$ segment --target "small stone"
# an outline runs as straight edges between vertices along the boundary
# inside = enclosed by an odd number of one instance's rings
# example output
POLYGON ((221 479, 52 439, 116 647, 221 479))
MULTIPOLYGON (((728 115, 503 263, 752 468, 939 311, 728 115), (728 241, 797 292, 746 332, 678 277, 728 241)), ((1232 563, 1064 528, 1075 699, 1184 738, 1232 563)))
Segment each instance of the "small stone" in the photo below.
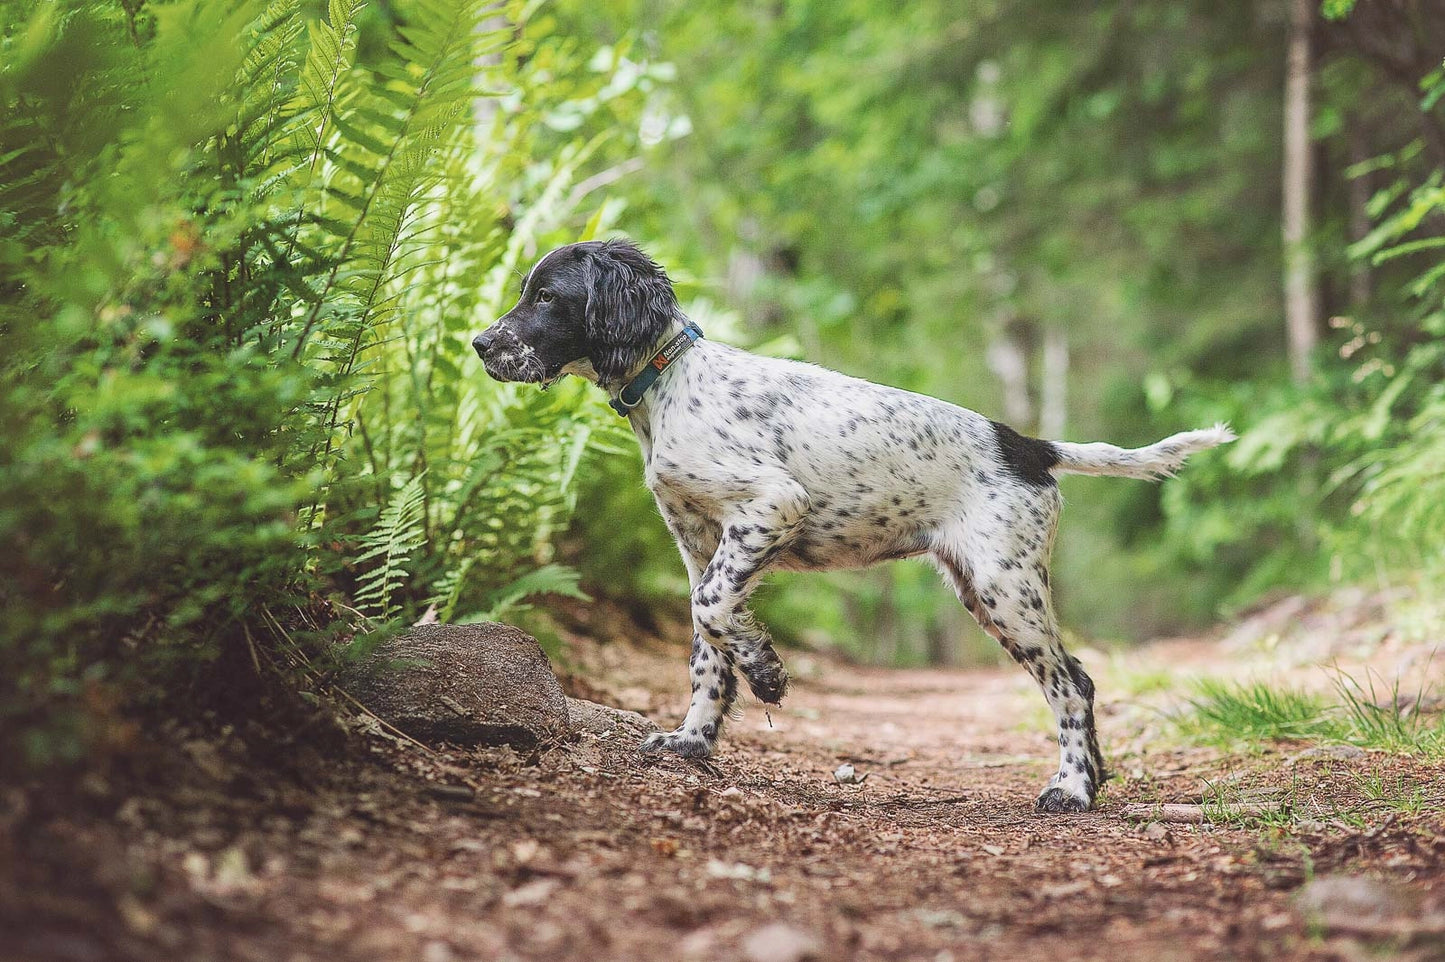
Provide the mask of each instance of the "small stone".
POLYGON ((836 782, 841 785, 855 785, 863 783, 868 778, 867 773, 859 775, 852 764, 845 763, 837 768, 833 773, 836 782))
POLYGON ((911 913, 916 920, 926 926, 937 929, 956 928, 960 929, 966 927, 967 919, 959 911, 951 909, 918 909, 911 913))
POLYGON ((502 900, 504 905, 511 908, 537 906, 547 901, 561 884, 558 880, 550 878, 544 878, 526 884, 504 895, 502 900))
POLYGON ((1296 906, 1306 920, 1319 924, 1332 931, 1375 931, 1380 924, 1410 914, 1413 909, 1408 895, 1394 887, 1373 879, 1353 876, 1330 876, 1313 880, 1300 889, 1296 897, 1296 906))
POLYGON ((1365 756, 1366 752, 1357 746, 1345 744, 1335 744, 1311 747, 1300 752, 1288 759, 1287 763, 1291 764, 1304 760, 1350 761, 1359 759, 1365 756))
POLYGON ((766 884, 771 882, 771 871, 768 867, 757 868, 741 863, 729 863, 714 859, 710 859, 705 866, 705 870, 708 875, 715 878, 761 883, 766 884))
POLYGON ((585 732, 600 736, 626 735, 638 740, 657 730, 656 726, 641 714, 585 700, 568 697, 565 703, 573 732, 585 732))
POLYGON ((744 939, 742 946, 744 957, 749 962, 801 962, 805 960, 822 958, 822 945, 816 937, 809 933, 785 923, 772 923, 752 933, 744 939))

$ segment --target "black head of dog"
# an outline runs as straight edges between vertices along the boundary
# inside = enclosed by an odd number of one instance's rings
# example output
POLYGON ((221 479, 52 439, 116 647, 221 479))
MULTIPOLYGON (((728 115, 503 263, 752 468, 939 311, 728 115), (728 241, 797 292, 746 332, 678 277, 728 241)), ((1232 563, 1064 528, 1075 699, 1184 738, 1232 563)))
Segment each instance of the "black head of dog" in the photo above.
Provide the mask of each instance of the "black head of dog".
POLYGON ((593 376, 602 384, 616 384, 641 367, 680 312, 671 283, 663 269, 629 241, 582 242, 558 248, 541 258, 526 277, 518 304, 472 342, 488 374, 497 380, 545 383, 567 372, 593 376))

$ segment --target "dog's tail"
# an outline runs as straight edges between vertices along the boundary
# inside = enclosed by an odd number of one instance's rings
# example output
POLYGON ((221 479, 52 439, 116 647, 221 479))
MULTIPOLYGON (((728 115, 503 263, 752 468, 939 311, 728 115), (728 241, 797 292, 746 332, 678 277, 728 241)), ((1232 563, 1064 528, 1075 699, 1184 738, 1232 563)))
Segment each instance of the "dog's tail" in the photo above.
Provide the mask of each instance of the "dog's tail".
POLYGON ((1233 441, 1236 436, 1227 424, 1217 423, 1212 428, 1183 432, 1142 448, 1128 449, 1105 443, 1075 443, 1056 441, 1050 443, 1059 460, 1050 468, 1053 472, 1134 478, 1148 480, 1160 480, 1176 473, 1190 454, 1233 441))

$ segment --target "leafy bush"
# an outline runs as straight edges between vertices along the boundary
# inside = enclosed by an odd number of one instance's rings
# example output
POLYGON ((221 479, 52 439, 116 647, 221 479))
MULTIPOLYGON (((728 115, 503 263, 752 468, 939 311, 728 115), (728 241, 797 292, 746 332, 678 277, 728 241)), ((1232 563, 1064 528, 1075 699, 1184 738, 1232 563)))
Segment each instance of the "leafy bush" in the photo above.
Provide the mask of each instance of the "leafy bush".
MULTIPOLYGON (((1332 357, 1320 357, 1318 377, 1303 388, 1247 382, 1233 386, 1224 402, 1183 401, 1200 416, 1226 417, 1244 428, 1239 441, 1214 466, 1187 473, 1165 490, 1165 509, 1174 533, 1200 557, 1234 558, 1233 571, 1247 571, 1229 597, 1238 604, 1275 585, 1309 585, 1376 577, 1380 571, 1409 571, 1438 581, 1445 569, 1445 395, 1445 267, 1437 256, 1445 241, 1438 233, 1445 207, 1442 172, 1421 162, 1419 141, 1358 166, 1351 174, 1388 173, 1389 178, 1368 203, 1375 229, 1350 247, 1350 256, 1380 271, 1385 293, 1368 311, 1332 319, 1332 357)), ((1423 110, 1433 109, 1445 93, 1445 69, 1425 78, 1423 110)))
MULTIPOLYGON (((548 53, 523 30, 521 3, 501 15, 480 0, 413 0, 389 5, 333 0, 321 16, 299 1, 112 3, 0 3, 0 324, 6 346, 0 401, 0 605, 8 613, 0 630, 0 755, 22 749, 34 761, 74 754, 84 745, 83 714, 56 710, 101 690, 144 694, 177 689, 218 656, 244 645, 276 643, 264 630, 288 604, 356 611, 375 627, 414 617, 430 602, 449 617, 499 612, 537 591, 577 591, 575 576, 549 563, 550 541, 572 510, 579 464, 616 429, 580 386, 544 394, 491 383, 467 362, 469 335, 506 308, 514 273, 540 244, 577 236, 585 194, 571 189, 601 142, 583 123, 544 146, 536 133, 550 110, 594 108, 597 89, 608 88, 609 120, 633 108, 633 88, 568 44, 548 53)), ((604 229, 616 209, 591 217, 587 230, 604 229)))

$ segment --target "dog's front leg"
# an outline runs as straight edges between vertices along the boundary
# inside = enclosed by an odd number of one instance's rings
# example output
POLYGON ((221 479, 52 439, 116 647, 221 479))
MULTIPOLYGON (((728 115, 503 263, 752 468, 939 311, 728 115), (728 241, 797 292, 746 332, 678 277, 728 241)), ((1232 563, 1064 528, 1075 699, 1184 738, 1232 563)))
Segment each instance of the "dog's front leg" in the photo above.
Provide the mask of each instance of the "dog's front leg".
POLYGON ((778 702, 787 686, 787 675, 766 634, 747 610, 744 603, 768 567, 796 531, 808 512, 808 497, 801 487, 789 479, 770 482, 753 496, 734 505, 728 513, 718 545, 706 568, 693 579, 692 604, 694 635, 691 668, 692 700, 684 723, 671 733, 650 735, 641 746, 643 751, 669 750, 686 757, 704 757, 712 751, 736 695, 735 667, 740 668, 756 694, 765 701, 778 702))
POLYGON ((643 752, 670 751, 686 758, 704 758, 711 754, 724 722, 736 697, 737 685, 732 658, 727 651, 704 642, 701 637, 694 635, 689 663, 692 694, 688 712, 682 724, 672 732, 648 735, 639 748, 643 752))

